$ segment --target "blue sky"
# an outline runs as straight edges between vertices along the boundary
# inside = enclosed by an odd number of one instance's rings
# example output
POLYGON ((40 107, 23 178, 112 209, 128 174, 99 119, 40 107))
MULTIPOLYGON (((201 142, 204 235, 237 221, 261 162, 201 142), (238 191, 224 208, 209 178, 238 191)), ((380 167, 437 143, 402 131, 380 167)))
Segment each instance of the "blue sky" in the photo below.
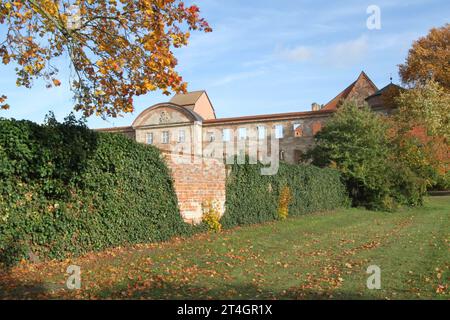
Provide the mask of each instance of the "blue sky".
MULTIPOLYGON (((430 28, 441 26, 450 21, 450 0, 347 0, 343 1, 297 0, 200 0, 194 1, 215 31, 209 34, 193 33, 189 46, 174 51, 179 60, 178 70, 189 84, 189 90, 206 90, 213 103, 218 117, 226 117, 259 114, 310 110, 312 102, 325 103, 356 79, 361 70, 365 71, 380 88, 389 83, 390 74, 398 84, 398 64, 403 62, 413 40, 425 35, 430 28), (370 30, 366 27, 367 7, 372 4, 381 7, 381 30, 370 30)), ((7 111, 0 111, 0 117, 10 117, 42 122, 46 113, 51 109, 60 120, 72 110, 73 104, 68 82, 69 74, 65 61, 59 61, 63 85, 58 88, 46 89, 43 83, 37 81, 32 89, 15 87, 14 66, 0 66, 0 93, 8 95, 11 109, 7 111)), ((156 92, 136 99, 134 113, 120 118, 111 118, 106 121, 97 117, 90 117, 87 124, 92 128, 129 125, 140 112, 153 104, 170 100, 167 96, 156 92)))

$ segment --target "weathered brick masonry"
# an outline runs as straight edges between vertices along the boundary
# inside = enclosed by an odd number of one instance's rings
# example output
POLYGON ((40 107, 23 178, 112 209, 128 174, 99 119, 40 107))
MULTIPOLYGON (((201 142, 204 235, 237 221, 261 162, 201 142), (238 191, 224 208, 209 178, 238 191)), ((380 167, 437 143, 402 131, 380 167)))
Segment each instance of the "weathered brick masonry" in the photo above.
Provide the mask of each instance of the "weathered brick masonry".
POLYGON ((178 200, 179 209, 182 216, 186 222, 197 223, 201 221, 202 215, 202 204, 206 201, 217 201, 220 205, 222 215, 224 211, 226 183, 226 168, 224 162, 217 159, 209 158, 202 158, 191 155, 181 155, 164 153, 168 167, 170 168, 174 181, 174 185, 178 200))

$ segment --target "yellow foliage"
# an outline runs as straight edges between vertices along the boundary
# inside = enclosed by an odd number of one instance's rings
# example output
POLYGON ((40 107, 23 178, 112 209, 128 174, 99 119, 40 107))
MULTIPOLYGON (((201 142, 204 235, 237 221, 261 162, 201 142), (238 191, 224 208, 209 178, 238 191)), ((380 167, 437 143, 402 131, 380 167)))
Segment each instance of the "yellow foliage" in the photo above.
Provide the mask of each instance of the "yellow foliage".
POLYGON ((409 51, 405 63, 399 66, 399 72, 403 82, 415 85, 419 83, 423 84, 427 81, 432 79, 438 83, 448 91, 450 88, 450 74, 447 67, 450 60, 450 51, 448 48, 448 43, 450 36, 450 24, 448 23, 439 28, 432 28, 427 35, 416 40, 409 51))
POLYGON ((281 191, 279 199, 278 215, 281 220, 285 220, 288 216, 289 204, 291 202, 292 198, 291 190, 288 186, 284 186, 281 191))
POLYGON ((222 227, 221 223, 220 222, 220 205, 218 201, 208 201, 210 200, 206 201, 202 204, 203 213, 202 218, 202 222, 208 225, 210 231, 219 232, 221 231, 222 227))
MULTIPOLYGON (((134 111, 133 98, 151 91, 159 89, 166 93, 186 91, 186 85, 176 70, 177 61, 171 48, 185 46, 190 35, 187 30, 212 31, 207 22, 198 14, 199 10, 195 5, 187 7, 176 1, 146 0, 70 1, 40 0, 27 1, 11 0, 0 0, 0 19, 5 27, 5 34, 16 35, 0 47, 0 63, 17 63, 20 67, 16 81, 17 86, 33 87, 33 79, 42 78, 48 80, 57 77, 56 70, 52 66, 51 61, 65 54, 69 56, 71 65, 76 73, 76 85, 73 86, 76 102, 74 109, 88 116, 95 114, 115 117, 122 113, 134 111), (104 89, 105 94, 100 94, 94 89, 100 84, 104 89)), ((10 107, 2 103, 0 109, 10 107)))

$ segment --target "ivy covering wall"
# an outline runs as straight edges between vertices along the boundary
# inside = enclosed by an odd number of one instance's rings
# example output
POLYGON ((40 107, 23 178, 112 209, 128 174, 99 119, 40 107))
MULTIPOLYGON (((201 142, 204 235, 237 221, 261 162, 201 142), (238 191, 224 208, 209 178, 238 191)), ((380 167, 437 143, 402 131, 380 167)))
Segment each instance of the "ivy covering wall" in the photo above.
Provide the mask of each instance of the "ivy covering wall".
POLYGON ((222 225, 227 228, 239 225, 245 225, 277 220, 279 216, 278 212, 280 193, 283 188, 287 186, 290 190, 292 196, 289 205, 289 215, 294 216, 319 211, 331 210, 339 207, 348 205, 348 198, 344 186, 341 182, 339 173, 332 169, 323 169, 310 165, 294 165, 281 163, 277 175, 261 175, 260 170, 263 165, 233 164, 228 179, 226 197, 226 211, 221 220, 222 225))
POLYGON ((121 135, 94 132, 72 118, 66 119, 65 123, 61 124, 50 118, 44 126, 30 122, 0 119, 0 263, 10 265, 21 259, 36 256, 40 258, 63 258, 70 254, 77 255, 86 252, 129 243, 140 243, 160 241, 189 231, 188 225, 183 222, 177 207, 177 201, 169 171, 156 148, 139 144, 121 135))
MULTIPOLYGON (((60 123, 50 116, 43 126, 32 122, 0 119, 0 265, 9 266, 23 259, 37 259, 60 258, 127 244, 163 241, 175 236, 188 235, 206 230, 205 223, 194 227, 184 223, 178 209, 176 196, 169 170, 157 148, 137 143, 119 134, 92 132, 82 123, 71 117, 60 123)), ((283 189, 289 194, 288 215, 299 215, 312 212, 334 209, 347 203, 345 190, 336 171, 312 166, 281 164, 277 175, 263 176, 260 172, 262 165, 233 165, 227 180, 226 211, 220 222, 226 228, 278 219, 280 193, 283 189)))

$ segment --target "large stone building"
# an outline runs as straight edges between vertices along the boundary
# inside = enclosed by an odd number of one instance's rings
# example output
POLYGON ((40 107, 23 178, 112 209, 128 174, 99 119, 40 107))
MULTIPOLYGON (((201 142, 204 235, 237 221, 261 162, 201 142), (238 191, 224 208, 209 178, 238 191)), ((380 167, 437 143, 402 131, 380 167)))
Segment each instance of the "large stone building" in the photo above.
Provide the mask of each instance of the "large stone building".
POLYGON ((301 160, 302 154, 310 148, 314 142, 313 137, 321 128, 326 120, 338 109, 341 103, 347 99, 352 99, 362 102, 366 101, 375 111, 386 113, 391 109, 382 103, 382 95, 396 85, 391 84, 380 90, 376 86, 365 73, 361 72, 357 79, 329 102, 324 105, 313 103, 311 111, 260 115, 226 118, 217 118, 215 110, 205 90, 176 95, 168 102, 154 105, 141 112, 129 127, 119 127, 102 129, 98 131, 119 132, 125 134, 140 143, 153 144, 164 152, 200 155, 211 157, 222 158, 224 154, 217 154, 220 148, 208 148, 212 142, 217 146, 223 142, 233 141, 237 145, 244 140, 250 145, 267 138, 274 137, 279 141, 279 156, 281 160, 291 163, 297 163, 301 160))
POLYGON ((224 211, 227 169, 224 163, 228 155, 249 155, 251 160, 257 158, 264 163, 276 163, 280 160, 292 163, 300 162, 303 154, 314 144, 314 136, 324 124, 346 99, 354 99, 361 102, 366 101, 375 112, 390 113, 390 108, 383 103, 385 94, 398 87, 391 84, 380 90, 376 86, 363 71, 356 80, 329 102, 324 105, 313 103, 311 111, 259 115, 228 118, 217 118, 215 110, 205 90, 176 95, 168 102, 154 105, 141 112, 129 127, 117 127, 98 130, 124 134, 141 143, 155 145, 166 155, 166 162, 172 173, 180 211, 186 222, 199 222, 202 218, 204 203, 214 201, 219 204, 220 212, 224 211))

